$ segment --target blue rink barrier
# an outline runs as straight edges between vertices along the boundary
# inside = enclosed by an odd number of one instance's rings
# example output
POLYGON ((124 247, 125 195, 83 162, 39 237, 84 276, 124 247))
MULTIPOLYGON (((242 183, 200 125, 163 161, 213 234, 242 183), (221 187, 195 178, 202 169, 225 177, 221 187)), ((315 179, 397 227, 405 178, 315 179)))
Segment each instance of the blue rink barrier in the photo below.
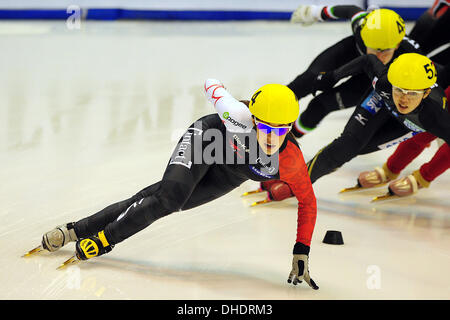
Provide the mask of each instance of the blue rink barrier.
MULTIPOLYGON (((109 9, 101 8, 94 8, 90 9, 82 8, 82 18, 88 20, 198 20, 215 21, 238 20, 289 20, 292 12, 245 11, 217 11, 189 10, 177 11, 155 10, 137 10, 113 8, 109 9)), ((0 19, 20 20, 25 19, 38 19, 42 20, 49 19, 66 19, 74 13, 67 13, 65 9, 46 10, 28 9, 9 10, 0 9, 0 19)))
POLYGON ((390 9, 394 11, 400 15, 405 21, 414 21, 418 19, 428 8, 414 7, 405 8, 403 7, 386 7, 384 8, 390 9))
MULTIPOLYGON (((187 10, 140 10, 116 8, 82 8, 82 18, 88 20, 195 20, 216 21, 247 20, 289 20, 292 12, 249 11, 187 10)), ((0 19, 17 20, 55 20, 66 19, 74 13, 67 13, 65 9, 0 9, 0 19)), ((415 20, 428 8, 397 8, 389 7, 401 15, 406 20, 415 20)))

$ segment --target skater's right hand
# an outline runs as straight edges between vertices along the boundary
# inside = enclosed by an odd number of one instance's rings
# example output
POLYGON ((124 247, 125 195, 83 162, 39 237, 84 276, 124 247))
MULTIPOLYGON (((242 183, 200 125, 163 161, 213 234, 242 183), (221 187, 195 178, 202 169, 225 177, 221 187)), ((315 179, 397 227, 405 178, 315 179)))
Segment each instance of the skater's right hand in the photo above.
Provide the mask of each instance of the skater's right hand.
POLYGON ((312 86, 312 92, 313 96, 316 96, 316 92, 320 90, 321 91, 325 91, 331 89, 336 83, 337 82, 334 75, 334 72, 330 71, 332 72, 322 72, 315 78, 313 83, 312 86))
POLYGON ((304 26, 308 26, 316 22, 317 21, 321 20, 321 17, 320 17, 323 6, 309 5, 301 5, 292 13, 290 21, 293 23, 300 23, 304 26))
POLYGON ((309 255, 310 247, 305 245, 301 242, 297 242, 294 247, 293 253, 292 268, 288 278, 287 282, 296 285, 304 280, 313 290, 318 290, 319 288, 314 281, 310 278, 309 271, 309 255))

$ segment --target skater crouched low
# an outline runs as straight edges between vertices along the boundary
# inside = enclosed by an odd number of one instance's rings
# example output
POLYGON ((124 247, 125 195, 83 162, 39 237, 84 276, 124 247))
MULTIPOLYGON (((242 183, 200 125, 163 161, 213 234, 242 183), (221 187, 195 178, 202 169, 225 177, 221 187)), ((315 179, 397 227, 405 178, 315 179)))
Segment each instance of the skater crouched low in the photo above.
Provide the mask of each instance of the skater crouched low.
POLYGON ((41 247, 35 249, 53 252, 70 242, 76 242, 75 255, 63 265, 100 256, 112 250, 114 246, 147 227, 157 220, 175 212, 193 208, 223 196, 249 179, 262 182, 276 179, 288 184, 291 191, 298 201, 297 235, 293 250, 292 269, 287 282, 295 284, 304 281, 314 289, 319 289, 309 275, 309 256, 311 240, 315 224, 317 211, 316 199, 301 150, 290 131, 299 114, 299 105, 295 94, 286 86, 278 84, 269 84, 262 87, 254 93, 250 101, 238 101, 230 95, 219 81, 212 79, 205 81, 204 90, 207 98, 214 106, 217 112, 200 118, 189 127, 179 141, 169 160, 162 179, 139 192, 131 198, 115 203, 94 214, 76 222, 60 226, 44 234, 41 247))
POLYGON ((389 183, 389 192, 385 195, 374 198, 372 201, 386 200, 392 197, 412 195, 421 188, 426 188, 432 180, 449 168, 448 150, 450 139, 450 116, 447 99, 443 89, 449 86, 450 73, 449 64, 441 68, 439 75, 434 63, 427 57, 416 53, 405 53, 396 58, 387 68, 375 56, 370 54, 357 58, 338 69, 321 75, 315 80, 315 87, 319 90, 326 90, 343 78, 353 74, 366 73, 372 80, 373 89, 358 105, 339 136, 320 150, 316 154, 307 164, 312 184, 320 178, 337 170, 343 165, 359 155, 367 154, 395 146, 409 139, 413 139, 404 146, 418 150, 434 139, 439 138, 443 140, 444 144, 435 155, 431 162, 434 169, 430 170, 430 163, 412 174, 400 179, 396 179, 401 170, 419 153, 410 152, 406 157, 395 155, 396 160, 389 163, 394 167, 389 168, 387 164, 374 170, 361 173, 356 186, 343 189, 342 192, 374 187, 389 183))

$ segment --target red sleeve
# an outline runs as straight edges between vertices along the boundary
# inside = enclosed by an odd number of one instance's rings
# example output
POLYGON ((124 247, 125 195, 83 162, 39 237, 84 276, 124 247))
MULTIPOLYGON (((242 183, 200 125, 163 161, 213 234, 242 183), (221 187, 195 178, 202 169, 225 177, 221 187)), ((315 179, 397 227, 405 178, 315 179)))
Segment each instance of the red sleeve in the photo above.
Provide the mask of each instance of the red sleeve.
POLYGON ((301 150, 292 141, 288 141, 285 149, 280 153, 279 160, 279 168, 280 180, 287 182, 298 201, 298 212, 297 235, 296 241, 304 244, 310 246, 311 240, 315 225, 317 213, 317 206, 316 199, 301 150))

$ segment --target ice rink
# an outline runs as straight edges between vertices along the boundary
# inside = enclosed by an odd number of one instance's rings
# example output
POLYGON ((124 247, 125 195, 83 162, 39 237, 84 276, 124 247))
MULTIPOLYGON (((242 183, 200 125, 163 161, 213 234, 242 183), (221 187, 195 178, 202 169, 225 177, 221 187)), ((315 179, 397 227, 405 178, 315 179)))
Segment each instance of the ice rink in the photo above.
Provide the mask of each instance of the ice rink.
MULTIPOLYGON (((290 270, 296 231, 297 205, 294 199, 250 208, 250 204, 264 196, 241 197, 242 193, 258 186, 250 180, 227 195, 201 207, 170 215, 118 245, 107 255, 58 271, 56 267, 73 254, 74 245, 70 244, 54 254, 44 253, 27 259, 20 256, 39 244, 43 233, 60 224, 78 220, 136 192, 160 179, 177 140, 191 122, 215 110, 203 96, 202 85, 207 78, 218 78, 236 98, 248 99, 255 90, 266 83, 287 83, 304 70, 316 55, 352 32, 348 23, 318 24, 307 28, 285 22, 82 22, 81 30, 68 30, 64 21, 42 22, 0 22, 0 180, 0 299, 298 299, 450 299, 450 172, 443 174, 430 187, 409 198, 373 204, 371 198, 386 192, 384 188, 343 196, 337 194, 341 188, 354 185, 358 172, 381 166, 394 149, 358 157, 335 172, 318 180, 314 185, 319 210, 311 248, 309 272, 321 289, 315 292, 304 283, 295 287, 286 283, 290 270), (326 230, 342 231, 345 244, 339 247, 322 243, 326 230)), ((319 128, 299 141, 306 161, 340 133, 353 109, 333 113, 322 122, 319 128)), ((431 158, 438 146, 434 141, 403 173, 410 173, 431 158)), ((311 96, 300 101, 304 107, 311 96)))

